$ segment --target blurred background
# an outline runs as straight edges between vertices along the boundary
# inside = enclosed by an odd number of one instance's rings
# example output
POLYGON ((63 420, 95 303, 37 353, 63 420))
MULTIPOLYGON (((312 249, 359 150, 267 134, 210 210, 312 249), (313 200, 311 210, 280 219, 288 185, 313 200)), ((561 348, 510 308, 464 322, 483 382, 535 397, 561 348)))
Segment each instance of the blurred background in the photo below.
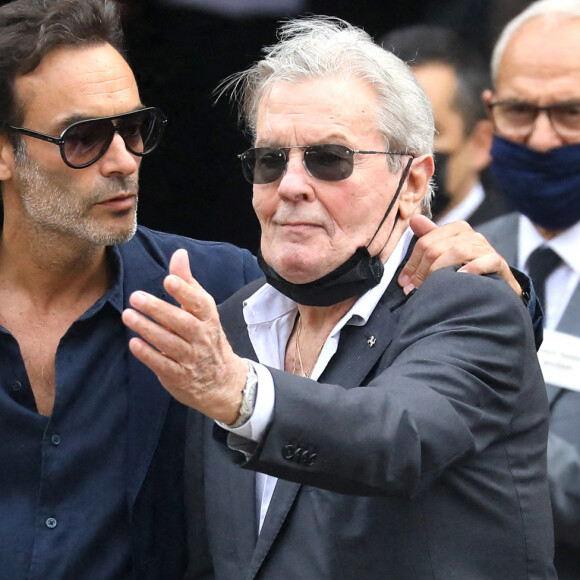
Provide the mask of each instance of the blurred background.
POLYGON ((394 28, 419 23, 439 24, 454 30, 489 58, 495 38, 505 22, 531 2, 524 0, 419 0, 415 2, 391 0, 118 0, 121 5, 129 60, 135 72, 144 104, 162 107, 169 119, 163 145, 142 163, 139 223, 152 228, 202 239, 224 240, 256 252, 259 241, 259 228, 251 206, 251 186, 243 179, 236 155, 251 145, 237 124, 237 113, 226 99, 213 105, 212 92, 225 77, 247 67, 260 57, 262 46, 276 43, 275 24, 286 17, 308 14, 322 14, 340 17, 363 28, 377 40, 394 28))

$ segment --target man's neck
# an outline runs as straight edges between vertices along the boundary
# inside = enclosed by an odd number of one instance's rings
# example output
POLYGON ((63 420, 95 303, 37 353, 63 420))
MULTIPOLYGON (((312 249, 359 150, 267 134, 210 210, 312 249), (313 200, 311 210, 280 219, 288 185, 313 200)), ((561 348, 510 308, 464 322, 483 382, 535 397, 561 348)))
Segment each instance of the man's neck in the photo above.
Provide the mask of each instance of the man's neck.
POLYGON ((0 283, 3 289, 29 296, 41 308, 58 308, 58 304, 68 304, 74 308, 74 304, 93 302, 106 291, 109 283, 109 274, 105 248, 86 242, 82 243, 75 239, 64 239, 60 236, 35 235, 24 237, 4 230, 0 238, 0 283))

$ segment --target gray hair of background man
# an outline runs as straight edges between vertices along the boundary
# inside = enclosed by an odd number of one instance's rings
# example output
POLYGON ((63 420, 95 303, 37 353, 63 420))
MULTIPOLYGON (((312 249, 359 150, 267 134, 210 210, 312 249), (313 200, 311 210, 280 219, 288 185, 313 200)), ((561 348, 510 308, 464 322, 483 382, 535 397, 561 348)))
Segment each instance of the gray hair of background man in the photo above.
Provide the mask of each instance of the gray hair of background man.
POLYGON ((492 54, 491 63, 491 70, 492 80, 495 86, 497 79, 498 69, 506 47, 508 43, 516 31, 525 23, 531 19, 540 16, 544 16, 552 18, 551 22, 561 18, 568 19, 580 17, 580 0, 538 0, 530 5, 515 17, 505 26, 497 40, 492 54))
POLYGON ((393 30, 384 35, 379 42, 383 48, 392 52, 409 65, 412 69, 429 64, 438 63, 449 66, 454 72, 456 79, 456 86, 452 105, 462 118, 464 137, 469 136, 479 121, 487 118, 487 112, 481 96, 484 90, 490 88, 489 66, 485 59, 452 30, 440 26, 425 24, 419 24, 393 30))
MULTIPOLYGON (((7 132, 7 125, 20 125, 23 119, 25 103, 16 103, 14 91, 14 79, 18 76, 32 72, 47 54, 60 47, 75 47, 92 46, 109 43, 123 55, 123 36, 118 8, 115 0, 16 0, 0 7, 0 131, 7 132)), ((18 135, 10 131, 9 135, 14 146, 18 147, 21 141, 18 135)))
MULTIPOLYGON (((337 18, 327 17, 311 17, 295 19, 282 23, 278 31, 279 43, 264 49, 265 57, 247 70, 229 77, 217 89, 218 98, 225 92, 231 91, 231 98, 239 102, 240 119, 255 139, 258 105, 272 84, 280 82, 297 83, 308 79, 357 77, 371 85, 378 95, 377 123, 379 131, 384 135, 386 150, 401 151, 417 156, 433 153, 434 124, 432 110, 429 100, 408 66, 397 57, 378 46, 366 32, 337 18)), ((400 170, 402 163, 400 156, 387 156, 389 169, 394 172, 400 170)), ((428 213, 432 192, 431 186, 423 202, 423 211, 428 213)))

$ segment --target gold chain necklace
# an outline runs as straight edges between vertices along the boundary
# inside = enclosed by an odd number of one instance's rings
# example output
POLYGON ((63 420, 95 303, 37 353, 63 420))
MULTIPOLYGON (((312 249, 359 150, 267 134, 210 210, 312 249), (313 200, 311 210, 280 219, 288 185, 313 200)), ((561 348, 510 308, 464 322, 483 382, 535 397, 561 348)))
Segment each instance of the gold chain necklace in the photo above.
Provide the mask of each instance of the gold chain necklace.
POLYGON ((300 337, 302 328, 302 317, 299 316, 298 323, 295 340, 295 356, 293 366, 293 374, 296 374, 296 360, 298 360, 302 376, 306 378, 310 378, 310 375, 317 362, 326 341, 325 339, 319 348, 311 368, 305 370, 303 364, 301 353, 301 350, 299 342, 300 337))

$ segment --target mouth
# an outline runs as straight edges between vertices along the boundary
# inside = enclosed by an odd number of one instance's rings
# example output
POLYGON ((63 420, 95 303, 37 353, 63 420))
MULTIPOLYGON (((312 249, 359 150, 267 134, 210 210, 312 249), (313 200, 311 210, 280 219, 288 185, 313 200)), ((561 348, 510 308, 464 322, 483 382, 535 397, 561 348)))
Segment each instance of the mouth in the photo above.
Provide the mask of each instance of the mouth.
POLYGON ((130 210, 135 208, 136 202, 136 194, 119 194, 114 197, 110 198, 98 203, 97 205, 111 209, 117 211, 125 211, 130 210))
POLYGON ((311 221, 307 221, 302 219, 303 220, 275 220, 275 223, 279 226, 283 227, 296 228, 305 228, 320 227, 320 223, 316 223, 311 221))
POLYGON ((277 224, 282 228, 282 231, 290 232, 298 234, 299 233, 305 233, 310 232, 321 229, 321 225, 311 222, 285 222, 277 224))

